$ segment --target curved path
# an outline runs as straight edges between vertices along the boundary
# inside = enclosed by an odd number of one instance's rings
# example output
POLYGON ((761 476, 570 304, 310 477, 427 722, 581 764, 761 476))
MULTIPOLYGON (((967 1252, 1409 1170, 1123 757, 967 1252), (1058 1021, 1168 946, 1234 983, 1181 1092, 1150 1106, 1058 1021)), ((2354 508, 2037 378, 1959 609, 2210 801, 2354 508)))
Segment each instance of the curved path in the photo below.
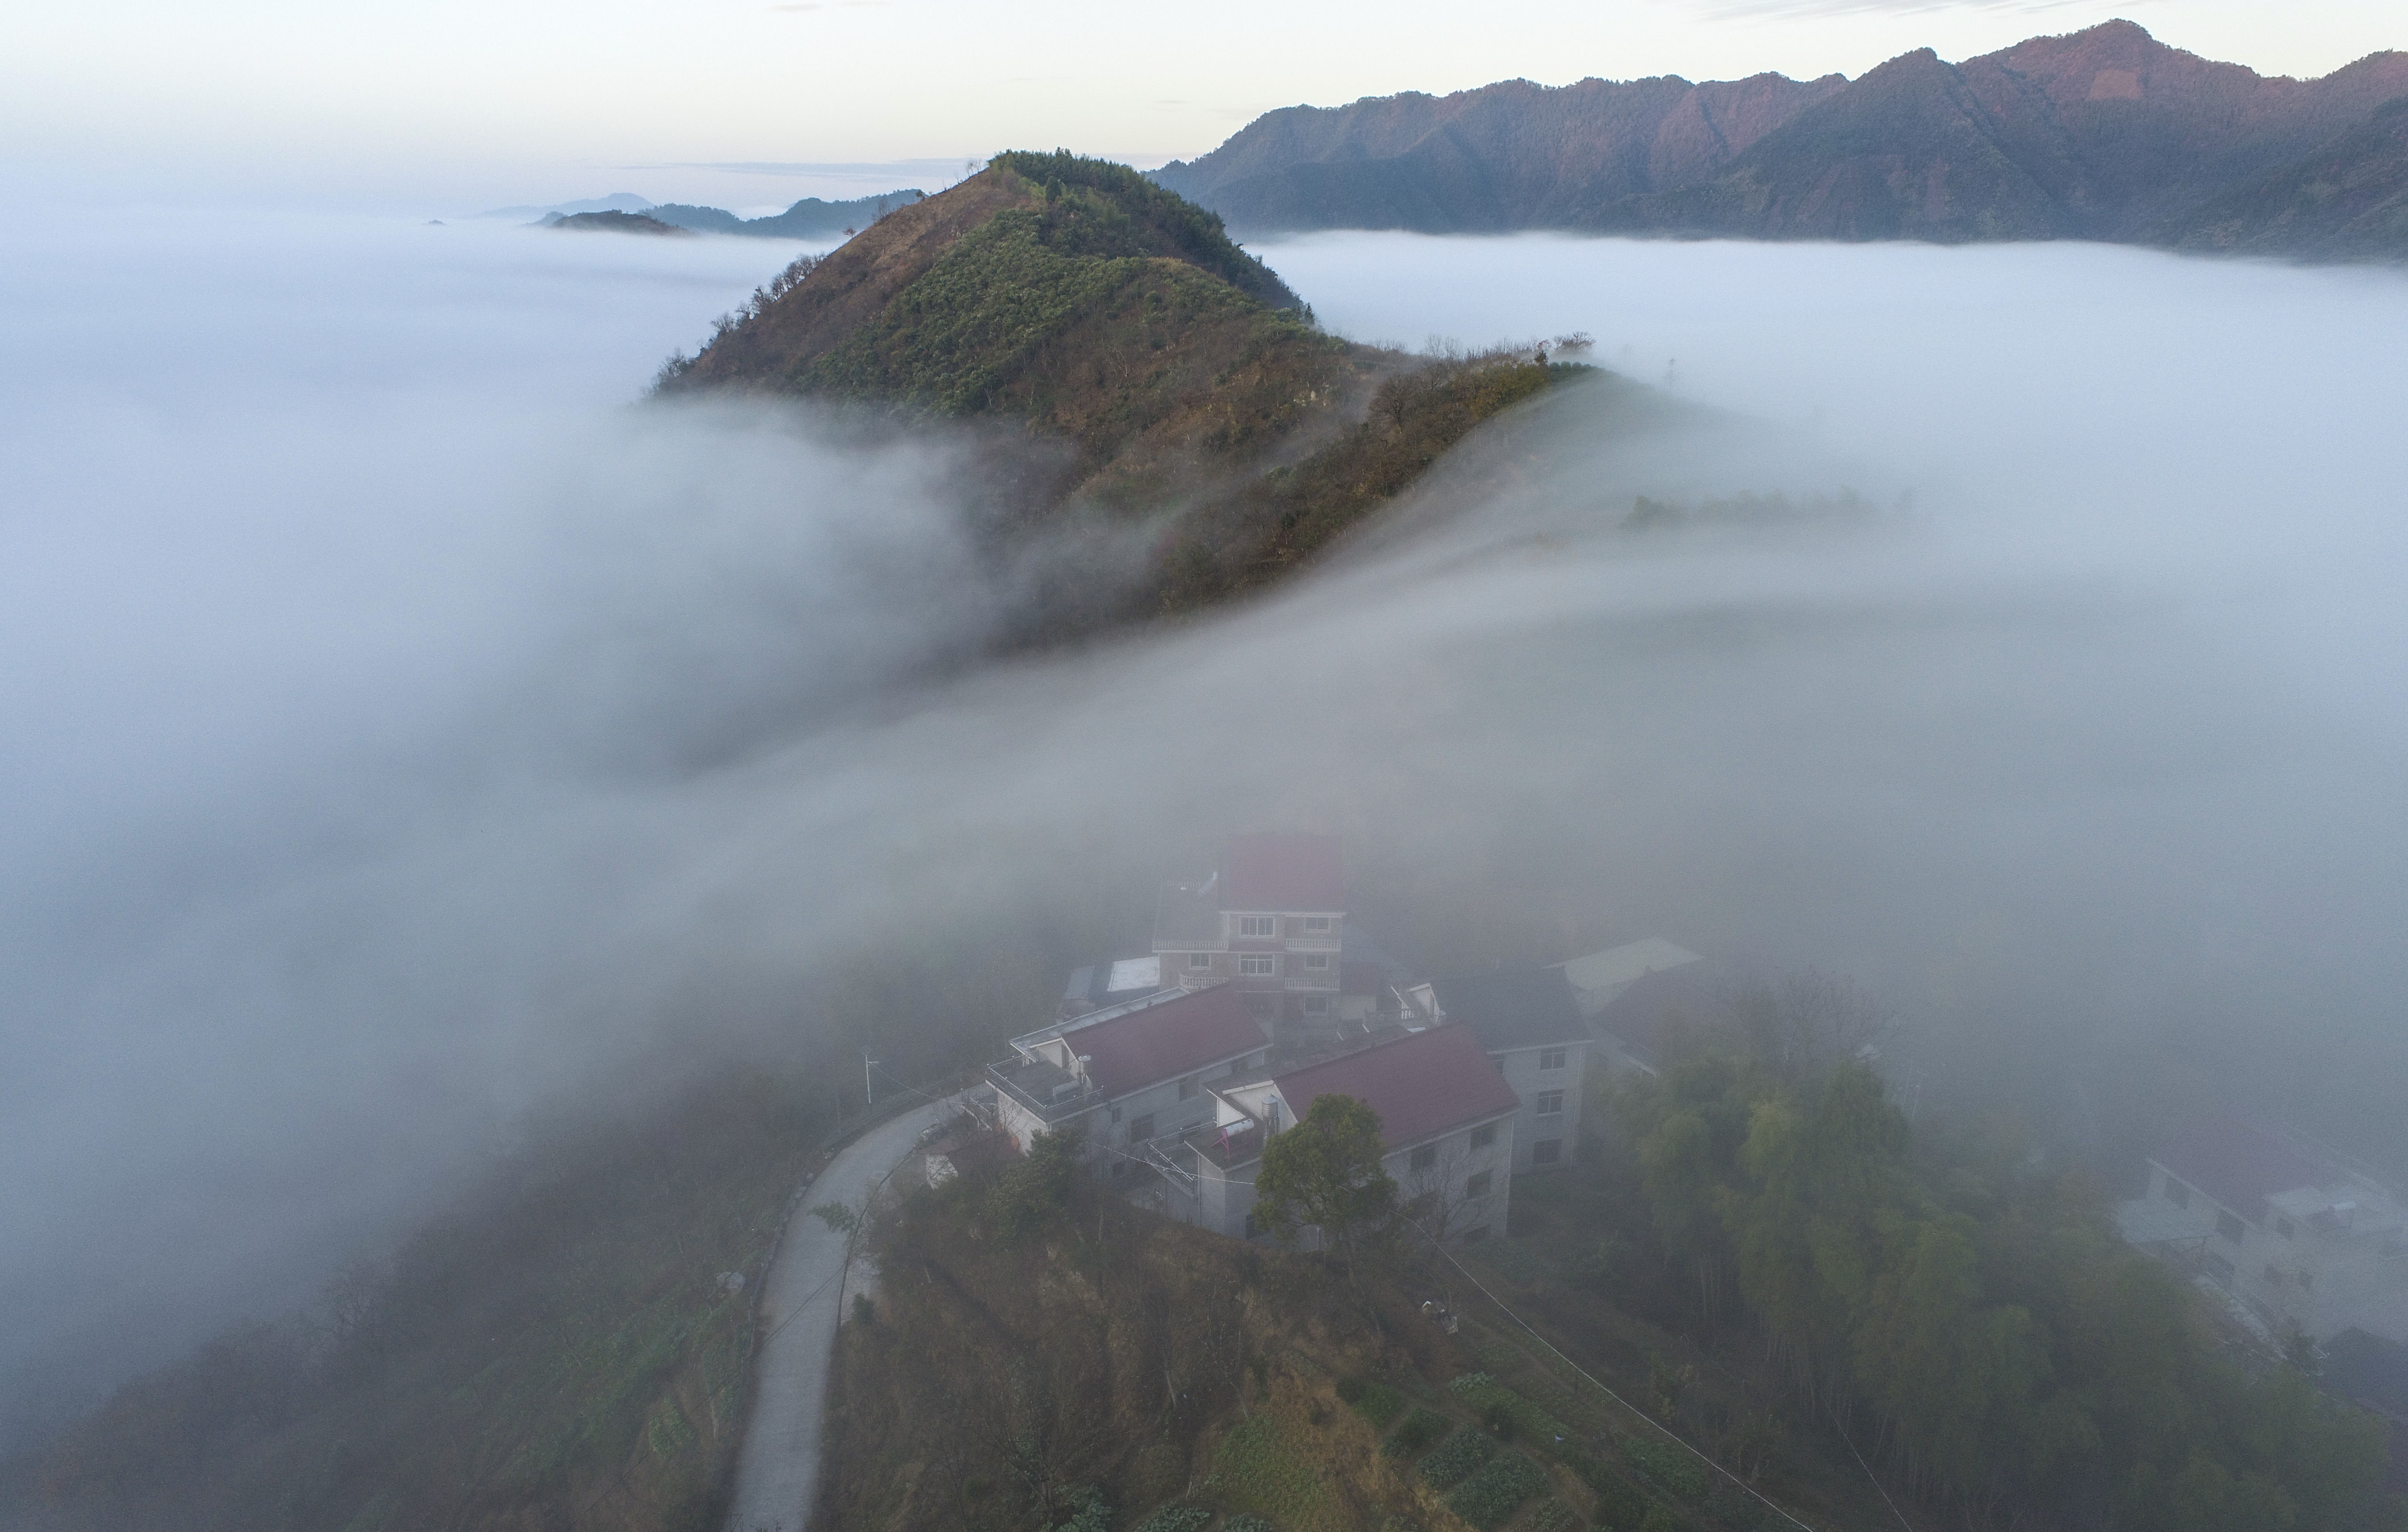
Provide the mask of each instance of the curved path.
MULTIPOLYGON (((824 1222, 797 1208, 767 1275, 761 1310, 767 1335, 754 1359, 753 1400, 737 1463, 728 1532, 803 1532, 810 1520, 819 1474, 824 1411, 835 1337, 845 1310, 848 1240, 824 1222)), ((802 1194, 813 1207, 836 1200, 855 1208, 907 1158, 922 1132, 944 1118, 950 1103, 925 1105, 869 1130, 840 1152, 802 1194)))

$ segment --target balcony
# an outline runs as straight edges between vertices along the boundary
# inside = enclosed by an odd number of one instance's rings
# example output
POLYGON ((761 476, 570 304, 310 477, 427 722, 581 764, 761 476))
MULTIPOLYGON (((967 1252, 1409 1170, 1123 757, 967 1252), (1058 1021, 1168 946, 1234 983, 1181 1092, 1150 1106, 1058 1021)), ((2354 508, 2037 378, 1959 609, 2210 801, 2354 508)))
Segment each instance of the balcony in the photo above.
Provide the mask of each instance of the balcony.
POLYGON ((986 1078, 1014 1103, 1050 1126, 1083 1113, 1101 1098, 1085 1081, 1048 1062, 1014 1056, 987 1065, 986 1078))
POLYGON ((1178 1144, 1196 1157, 1225 1171, 1252 1163, 1260 1156, 1264 1136, 1260 1123, 1251 1121, 1224 1127, 1208 1122, 1178 1137, 1178 1144))

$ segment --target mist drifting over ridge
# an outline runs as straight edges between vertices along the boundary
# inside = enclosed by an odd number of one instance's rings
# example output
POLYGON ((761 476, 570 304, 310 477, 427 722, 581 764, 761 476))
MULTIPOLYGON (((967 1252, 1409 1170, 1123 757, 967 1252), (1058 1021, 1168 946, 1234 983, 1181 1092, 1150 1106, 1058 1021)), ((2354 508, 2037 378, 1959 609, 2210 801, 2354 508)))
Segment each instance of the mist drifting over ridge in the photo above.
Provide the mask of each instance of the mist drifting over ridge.
POLYGON ((202 230, 147 284, 159 257, 122 231, 80 231, 12 276, 1 324, 53 374, 11 380, 7 453, 24 488, 7 518, 9 791, 4 1158, 15 1166, 0 1307, 24 1316, 0 1366, 141 1362, 220 1319, 292 1301, 348 1250, 425 1208, 524 1111, 678 1059, 774 1056, 791 1042, 793 989, 819 957, 904 919, 1040 905, 1178 869, 1224 829, 1304 823, 1345 833, 1362 883, 1402 908, 1458 909, 1471 891, 1530 888, 1621 929, 1760 962, 1846 968, 1902 1009, 1934 1096, 2014 1091, 2089 1132, 2072 1081, 2162 1043, 2348 1124, 2405 1078, 2396 1030, 2401 897, 2401 496, 2384 426, 2408 376, 2408 284, 2395 276, 2206 265, 2078 247, 1969 251, 1321 236, 1263 251, 1331 322, 1366 337, 1595 332, 1602 362, 1735 414, 1659 430, 1574 390, 1455 464, 1326 572, 1240 612, 1063 657, 910 680, 968 649, 1009 597, 966 551, 960 468, 947 443, 867 445, 794 416, 625 408, 650 366, 776 264, 747 251, 321 224, 202 230), (1851 528, 1625 534, 1631 504, 1848 488, 1883 513, 1851 528))

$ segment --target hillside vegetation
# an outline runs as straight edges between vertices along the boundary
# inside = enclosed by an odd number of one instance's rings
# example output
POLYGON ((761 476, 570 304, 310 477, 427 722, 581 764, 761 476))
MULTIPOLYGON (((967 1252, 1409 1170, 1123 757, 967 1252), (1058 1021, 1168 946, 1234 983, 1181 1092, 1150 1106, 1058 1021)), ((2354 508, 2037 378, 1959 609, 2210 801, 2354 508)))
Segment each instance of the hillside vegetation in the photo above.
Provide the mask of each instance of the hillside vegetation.
POLYGON ((999 154, 984 171, 943 193, 896 211, 823 260, 802 262, 722 326, 697 357, 672 361, 658 386, 669 397, 725 390, 812 397, 890 420, 978 422, 1004 433, 990 439, 989 483, 1003 486, 999 544, 1039 523, 1135 528, 1147 537, 1136 568, 1071 568, 1046 600, 1039 638, 1209 603, 1255 587, 1301 565, 1396 494, 1481 422, 1589 369, 1541 365, 1526 351, 1426 359, 1354 344, 1325 333, 1277 275, 1229 239, 1219 219, 1124 166, 1059 152, 999 154))
POLYGON ((2165 225, 2158 233, 2164 241, 2184 249, 2329 259, 2358 259, 2398 255, 2408 251, 2408 94, 2379 109, 2370 120, 2300 163, 2265 175, 2165 225))
POLYGON ((877 1235, 881 1293, 842 1332, 817 1525, 889 1532, 968 1528, 989 1532, 1658 1532, 1760 1524, 1773 1513, 1563 1367, 1526 1353, 1477 1314, 1450 1335, 1417 1306, 1450 1281, 1399 1243, 1383 1243, 1354 1286, 1331 1265, 1174 1225, 1096 1190, 1068 1158, 1040 1152, 1000 1174, 909 1193, 877 1235))
POLYGON ((547 1137, 476 1196, 407 1241, 388 1262, 356 1267, 334 1285, 322 1315, 236 1327, 178 1364, 128 1386, 0 1488, 0 1505, 43 1532, 414 1532, 418 1529, 701 1531, 714 1525, 742 1417, 754 1296, 787 1196, 805 1173, 828 1124, 793 1080, 749 1075, 724 1080, 635 1122, 547 1137))

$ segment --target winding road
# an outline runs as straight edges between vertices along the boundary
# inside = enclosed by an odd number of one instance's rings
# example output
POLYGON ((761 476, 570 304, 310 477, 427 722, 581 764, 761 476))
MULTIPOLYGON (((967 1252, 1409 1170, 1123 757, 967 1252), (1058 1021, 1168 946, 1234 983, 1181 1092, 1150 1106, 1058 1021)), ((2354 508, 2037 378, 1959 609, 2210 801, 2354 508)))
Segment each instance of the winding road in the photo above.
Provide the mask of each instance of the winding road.
MULTIPOLYGON (((810 1520, 820 1468, 823 1422, 835 1338, 848 1302, 847 1238, 822 1220, 797 1209, 767 1275, 761 1312, 767 1334, 756 1357, 752 1407, 738 1458, 727 1532, 803 1532, 810 1520)), ((858 1209, 867 1195, 902 1164, 924 1131, 944 1118, 949 1102, 924 1106, 869 1130, 840 1152, 802 1195, 812 1207, 835 1201, 858 1209)))

